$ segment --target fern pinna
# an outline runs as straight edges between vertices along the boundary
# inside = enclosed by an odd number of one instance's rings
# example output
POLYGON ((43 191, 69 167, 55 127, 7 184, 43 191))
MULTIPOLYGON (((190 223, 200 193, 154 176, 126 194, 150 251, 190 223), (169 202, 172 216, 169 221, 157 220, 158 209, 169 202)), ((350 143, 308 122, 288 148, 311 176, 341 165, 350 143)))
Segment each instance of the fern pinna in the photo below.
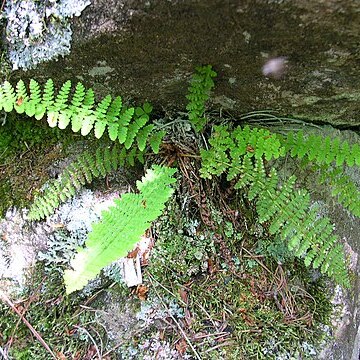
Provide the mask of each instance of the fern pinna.
POLYGON ((91 183, 94 178, 104 177, 112 171, 116 170, 120 166, 124 165, 125 161, 129 162, 133 161, 137 150, 135 147, 128 153, 123 146, 122 148, 117 144, 111 147, 103 145, 97 148, 96 152, 93 154, 88 151, 84 151, 78 156, 76 160, 66 167, 61 174, 58 179, 54 179, 47 183, 43 192, 36 196, 30 207, 28 215, 28 220, 40 220, 53 213, 54 211, 61 203, 74 196, 79 189, 87 183, 91 183))
POLYGON ((103 212, 101 221, 93 225, 92 230, 89 234, 85 244, 86 248, 80 248, 71 263, 73 270, 66 270, 64 274, 64 279, 67 293, 71 293, 84 287, 88 281, 96 276, 100 270, 114 261, 126 255, 128 251, 132 250, 135 245, 147 229, 151 226, 151 222, 161 215, 166 202, 170 197, 173 192, 171 186, 176 180, 173 176, 177 170, 175 169, 153 165, 152 169, 147 171, 141 182, 137 181, 137 187, 140 193, 130 193, 122 195, 120 199, 115 200, 115 205, 108 210, 103 212))
POLYGON ((120 96, 113 98, 109 94, 96 105, 93 89, 86 89, 82 83, 78 82, 71 97, 72 84, 70 80, 64 82, 56 96, 52 79, 47 80, 42 90, 38 82, 31 78, 28 91, 22 79, 18 82, 15 88, 7 81, 0 86, 0 110, 4 109, 7 113, 13 110, 21 114, 23 113, 38 120, 46 116, 49 126, 64 129, 71 125, 72 130, 86 136, 93 130, 96 138, 100 138, 107 132, 109 138, 113 141, 117 141, 128 149, 136 142, 140 152, 145 149, 147 142, 156 154, 159 150, 160 142, 165 133, 161 131, 156 131, 153 124, 148 124, 149 118, 152 108, 150 104, 145 103, 143 107, 133 108, 124 108, 120 96))
POLYGON ((344 286, 349 286, 349 279, 345 262, 344 252, 337 236, 333 234, 333 226, 327 218, 318 216, 319 209, 311 203, 308 191, 297 189, 295 185, 296 177, 292 176, 280 185, 280 181, 274 168, 268 171, 265 164, 269 161, 286 155, 288 149, 283 145, 287 142, 283 137, 264 129, 252 129, 247 126, 243 128, 239 127, 231 132, 227 126, 216 126, 209 142, 212 148, 201 151, 202 163, 201 175, 206 178, 227 173, 227 180, 237 179, 235 189, 247 189, 247 197, 255 202, 260 222, 268 224, 269 234, 278 234, 287 242, 289 250, 299 257, 304 259, 306 266, 311 265, 325 273, 344 286))

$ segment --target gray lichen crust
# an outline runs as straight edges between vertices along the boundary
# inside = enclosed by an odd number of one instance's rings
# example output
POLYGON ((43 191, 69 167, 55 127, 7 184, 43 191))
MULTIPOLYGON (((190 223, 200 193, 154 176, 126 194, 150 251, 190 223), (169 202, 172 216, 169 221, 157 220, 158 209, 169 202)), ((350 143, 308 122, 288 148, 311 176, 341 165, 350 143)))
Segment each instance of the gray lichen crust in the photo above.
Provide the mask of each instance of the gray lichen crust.
POLYGON ((9 57, 13 65, 14 70, 21 68, 28 69, 33 67, 41 62, 56 58, 60 55, 65 55, 70 52, 70 48, 72 32, 70 25, 70 19, 74 16, 80 16, 81 12, 91 3, 89 0, 47 0, 43 1, 25 0, 7 0, 4 12, 4 16, 7 21, 6 34, 9 50, 9 57))

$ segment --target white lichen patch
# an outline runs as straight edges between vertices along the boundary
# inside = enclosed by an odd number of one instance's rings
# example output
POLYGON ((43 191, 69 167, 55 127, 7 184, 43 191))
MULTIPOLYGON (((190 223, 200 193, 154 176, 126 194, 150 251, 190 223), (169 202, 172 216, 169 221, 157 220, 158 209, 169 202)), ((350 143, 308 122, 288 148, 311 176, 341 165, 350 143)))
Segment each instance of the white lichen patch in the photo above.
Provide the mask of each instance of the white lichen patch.
POLYGON ((246 44, 249 44, 251 39, 251 34, 247 31, 243 31, 242 35, 244 36, 244 40, 246 44))
POLYGON ((331 300, 333 307, 332 313, 330 317, 331 325, 326 325, 322 326, 324 334, 326 335, 326 339, 323 342, 318 348, 321 350, 317 358, 323 360, 330 360, 334 359, 333 354, 333 349, 338 346, 337 341, 342 338, 346 336, 347 329, 351 323, 351 311, 348 296, 344 290, 341 286, 337 285, 333 291, 333 297, 331 300))
POLYGON ((334 309, 333 313, 331 317, 331 323, 335 332, 335 338, 340 338, 343 334, 347 327, 350 323, 351 313, 346 294, 341 286, 337 285, 334 290, 334 296, 332 302, 334 309))
POLYGON ((24 212, 14 209, 10 209, 6 214, 5 218, 0 221, 0 279, 1 289, 8 295, 21 292, 25 285, 27 272, 35 263, 37 252, 45 247, 47 238, 51 230, 47 224, 30 228, 26 221, 24 212))
POLYGON ((90 4, 90 0, 51 0, 45 1, 23 0, 7 0, 3 16, 7 20, 6 33, 6 38, 8 42, 9 58, 13 65, 14 70, 19 68, 28 69, 33 67, 39 63, 68 54, 70 51, 72 32, 69 20, 74 16, 80 16, 81 12, 90 4))
POLYGON ((218 104, 224 109, 228 110, 232 110, 234 107, 236 103, 236 101, 232 99, 225 96, 225 95, 221 95, 213 98, 213 103, 218 104))
POLYGON ((95 311, 96 320, 106 330, 109 341, 119 348, 120 358, 127 359, 164 359, 168 360, 177 359, 188 359, 193 357, 186 354, 182 355, 175 349, 173 345, 163 339, 162 335, 171 316, 179 320, 184 317, 183 309, 179 307, 174 300, 164 299, 166 306, 156 298, 152 298, 140 303, 140 310, 138 301, 131 297, 127 297, 125 301, 122 295, 117 294, 115 291, 108 291, 102 295, 100 302, 104 307, 95 311), (133 337, 138 338, 135 344, 133 337))
POLYGON ((354 251, 348 242, 344 241, 344 247, 346 256, 348 260, 349 271, 350 270, 356 272, 357 267, 358 263, 358 253, 354 251))
POLYGON ((91 228, 91 224, 100 218, 101 212, 113 204, 114 198, 119 196, 117 192, 107 194, 95 193, 88 190, 84 191, 58 208, 55 213, 44 221, 30 224, 26 218, 26 211, 14 209, 8 211, 4 219, 0 220, 0 282, 2 289, 7 295, 20 293, 25 285, 27 272, 35 264, 36 260, 43 260, 49 266, 66 265, 79 245, 83 245, 87 235, 91 228))

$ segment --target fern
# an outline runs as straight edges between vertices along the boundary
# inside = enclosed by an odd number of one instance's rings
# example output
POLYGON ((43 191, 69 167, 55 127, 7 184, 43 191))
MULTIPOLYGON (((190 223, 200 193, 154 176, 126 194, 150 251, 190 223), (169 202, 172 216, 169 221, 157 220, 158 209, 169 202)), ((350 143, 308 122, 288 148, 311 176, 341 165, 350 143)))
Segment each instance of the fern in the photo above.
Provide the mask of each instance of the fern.
POLYGON ((360 217, 360 193, 358 188, 356 184, 352 181, 351 177, 347 175, 342 167, 334 168, 327 166, 322 166, 320 169, 320 175, 319 177, 320 183, 326 185, 331 191, 331 195, 336 198, 339 203, 350 211, 354 216, 360 217))
POLYGON ((331 195, 335 198, 355 216, 359 216, 360 207, 359 192, 357 187, 354 183, 345 173, 341 166, 345 164, 355 166, 359 162, 358 147, 357 143, 351 146, 345 142, 341 143, 339 139, 330 140, 322 141, 322 136, 305 137, 302 132, 298 133, 289 132, 287 136, 273 133, 266 129, 251 128, 247 125, 243 128, 239 127, 232 131, 227 126, 214 126, 213 136, 208 140, 212 147, 209 151, 202 152, 203 166, 201 170, 203 177, 211 177, 211 175, 219 175, 227 170, 229 180, 238 175, 238 166, 242 168, 241 181, 245 182, 250 173, 246 170, 246 166, 252 166, 244 156, 269 160, 283 157, 288 154, 296 158, 304 159, 308 162, 312 162, 315 168, 322 174, 319 182, 331 186, 331 195), (347 156, 333 153, 339 149, 348 149, 347 156), (213 159, 218 159, 214 164, 213 159))
POLYGON ((96 138, 100 138, 106 133, 112 141, 117 141, 129 149, 135 144, 139 146, 140 151, 143 151, 148 143, 154 152, 159 152, 159 143, 164 135, 164 131, 157 131, 153 125, 147 125, 152 108, 151 104, 145 103, 143 107, 131 108, 124 108, 120 96, 113 99, 109 94, 96 105, 92 88, 86 90, 82 83, 77 83, 72 95, 72 85, 70 79, 64 83, 56 95, 53 82, 50 78, 42 88, 36 80, 30 79, 29 91, 22 80, 18 82, 15 88, 7 81, 0 86, 0 109, 10 112, 14 110, 20 114, 24 113, 39 120, 46 116, 49 126, 64 129, 70 125, 73 132, 80 132, 84 137, 93 131, 96 138))
POLYGON ((307 157, 309 161, 314 161, 318 164, 328 164, 335 163, 336 167, 345 163, 349 166, 360 166, 360 148, 359 144, 349 145, 347 141, 341 142, 339 138, 331 139, 328 137, 324 138, 321 136, 313 135, 305 136, 302 131, 288 133, 286 137, 283 138, 282 142, 287 152, 291 154, 292 157, 302 158, 307 157))
POLYGON ((152 150, 157 155, 160 149, 161 142, 166 133, 163 129, 152 134, 149 138, 149 144, 152 150))
POLYGON ((306 265, 318 268, 343 286, 349 287, 349 279, 344 258, 344 252, 337 238, 333 233, 333 226, 327 218, 318 218, 319 210, 315 207, 311 208, 309 193, 305 190, 299 190, 295 188, 296 177, 292 176, 280 186, 280 182, 275 169, 267 170, 264 164, 268 161, 286 155, 287 150, 296 157, 310 153, 306 141, 302 141, 303 147, 292 152, 293 147, 282 146, 289 143, 283 137, 263 129, 252 129, 247 126, 243 128, 239 127, 232 131, 226 126, 214 127, 214 132, 209 141, 211 149, 201 151, 202 163, 201 173, 202 177, 209 178, 226 173, 228 180, 237 179, 235 188, 246 190, 249 199, 255 201, 260 223, 267 223, 270 234, 280 234, 281 238, 286 241, 289 249, 298 257, 303 258, 306 265))
POLYGON ((317 135, 306 135, 301 131, 295 133, 293 132, 288 133, 286 137, 279 137, 280 140, 286 151, 293 157, 301 159, 307 163, 311 163, 316 171, 320 172, 319 183, 327 185, 331 189, 331 194, 336 200, 350 211, 354 216, 360 216, 360 199, 359 190, 355 183, 345 173, 345 165, 351 167, 356 166, 360 166, 360 147, 357 143, 350 145, 347 141, 341 142, 338 137, 332 139, 329 137, 324 138, 317 135))
POLYGON ((125 256, 134 246, 139 241, 142 234, 149 228, 151 224, 161 213, 164 207, 165 203, 169 198, 173 191, 169 185, 176 181, 173 177, 176 170, 174 169, 157 166, 153 166, 153 168, 146 173, 141 182, 137 181, 138 194, 131 193, 122 195, 121 199, 115 200, 115 206, 104 212, 102 218, 101 222, 94 224, 91 233, 89 233, 86 243, 86 248, 80 248, 71 263, 73 270, 66 270, 64 276, 67 294, 83 288, 89 280, 95 277, 100 271, 104 267, 121 257, 125 256))
MULTIPOLYGON (((297 188, 295 175, 282 182, 278 177, 276 170, 268 166, 268 162, 288 155, 314 164, 319 169, 326 170, 327 174, 321 178, 322 183, 330 185, 334 196, 355 215, 359 217, 360 206, 358 190, 352 181, 342 171, 343 165, 360 166, 360 145, 314 135, 306 135, 302 132, 290 132, 286 136, 247 126, 233 129, 226 126, 214 126, 212 135, 209 141, 210 149, 201 151, 202 165, 201 176, 205 178, 226 174, 228 180, 236 180, 235 188, 246 191, 247 196, 256 206, 260 222, 267 226, 269 234, 278 235, 287 243, 288 248, 308 266, 319 269, 344 286, 349 286, 349 279, 344 259, 344 252, 328 218, 319 216, 319 209, 311 203, 308 191, 297 188)), ((86 152, 65 169, 60 178, 50 182, 44 192, 36 198, 29 212, 29 219, 37 220, 49 215, 59 204, 75 194, 77 190, 97 177, 103 177, 126 161, 133 166, 136 159, 143 161, 144 151, 148 145, 157 154, 165 132, 156 130, 155 125, 149 123, 152 106, 146 102, 142 107, 124 107, 121 98, 108 95, 96 104, 93 89, 87 89, 79 82, 73 90, 71 81, 66 81, 56 94, 53 82, 50 78, 42 88, 34 79, 29 82, 29 90, 21 79, 14 88, 8 81, 0 85, 0 108, 8 112, 14 111, 40 120, 46 116, 49 126, 64 129, 70 126, 72 130, 86 136, 92 132, 98 140, 107 134, 111 141, 119 143, 112 147, 100 147, 94 155, 86 152)), ((155 166, 138 185, 139 194, 126 194, 104 216, 103 221, 94 226, 86 244, 87 249, 80 249, 72 263, 74 270, 69 270, 64 274, 68 293, 81 288, 105 266, 130 250, 150 224, 161 212, 172 191, 169 185, 175 181, 172 177, 174 170, 155 166)), ((217 75, 210 65, 196 68, 196 73, 192 78, 189 89, 187 108, 189 120, 196 132, 202 131, 207 122, 204 115, 206 102, 214 85, 213 78, 217 75)))
POLYGON ((281 138, 276 134, 264 129, 251 129, 248 125, 243 128, 239 127, 232 131, 226 126, 214 126, 213 136, 209 139, 210 149, 201 151, 202 163, 201 173, 203 177, 210 178, 214 175, 219 175, 228 170, 228 179, 232 180, 238 173, 239 164, 242 164, 244 155, 248 159, 252 158, 261 159, 264 157, 268 161, 285 155, 285 149, 281 143, 281 138))
POLYGON ((87 151, 83 152, 76 160, 66 167, 59 178, 48 183, 43 193, 37 196, 34 200, 29 210, 28 216, 29 220, 39 220, 49 215, 63 202, 75 195, 78 190, 87 183, 91 183, 94 178, 105 177, 107 174, 121 166, 127 161, 127 153, 121 151, 119 145, 111 147, 106 146, 102 146, 97 149, 94 155, 87 151))
POLYGON ((206 124, 206 118, 204 117, 205 105, 206 102, 209 98, 210 92, 214 85, 212 78, 217 75, 215 71, 213 71, 211 65, 206 65, 208 66, 197 67, 196 72, 192 77, 190 85, 188 89, 188 95, 185 97, 190 101, 186 107, 188 113, 189 119, 196 131, 201 131, 206 124))

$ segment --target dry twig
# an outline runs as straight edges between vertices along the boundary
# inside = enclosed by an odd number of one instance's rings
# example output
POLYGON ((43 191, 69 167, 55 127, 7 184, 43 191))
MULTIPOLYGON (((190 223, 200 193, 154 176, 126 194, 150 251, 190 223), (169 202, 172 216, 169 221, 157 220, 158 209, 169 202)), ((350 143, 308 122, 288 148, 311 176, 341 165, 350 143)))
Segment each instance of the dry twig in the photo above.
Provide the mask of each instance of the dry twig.
POLYGON ((89 337, 93 344, 96 350, 97 356, 98 356, 98 360, 101 360, 102 358, 101 352, 100 351, 94 339, 91 335, 85 328, 75 325, 73 326, 76 328, 82 331, 89 337))

